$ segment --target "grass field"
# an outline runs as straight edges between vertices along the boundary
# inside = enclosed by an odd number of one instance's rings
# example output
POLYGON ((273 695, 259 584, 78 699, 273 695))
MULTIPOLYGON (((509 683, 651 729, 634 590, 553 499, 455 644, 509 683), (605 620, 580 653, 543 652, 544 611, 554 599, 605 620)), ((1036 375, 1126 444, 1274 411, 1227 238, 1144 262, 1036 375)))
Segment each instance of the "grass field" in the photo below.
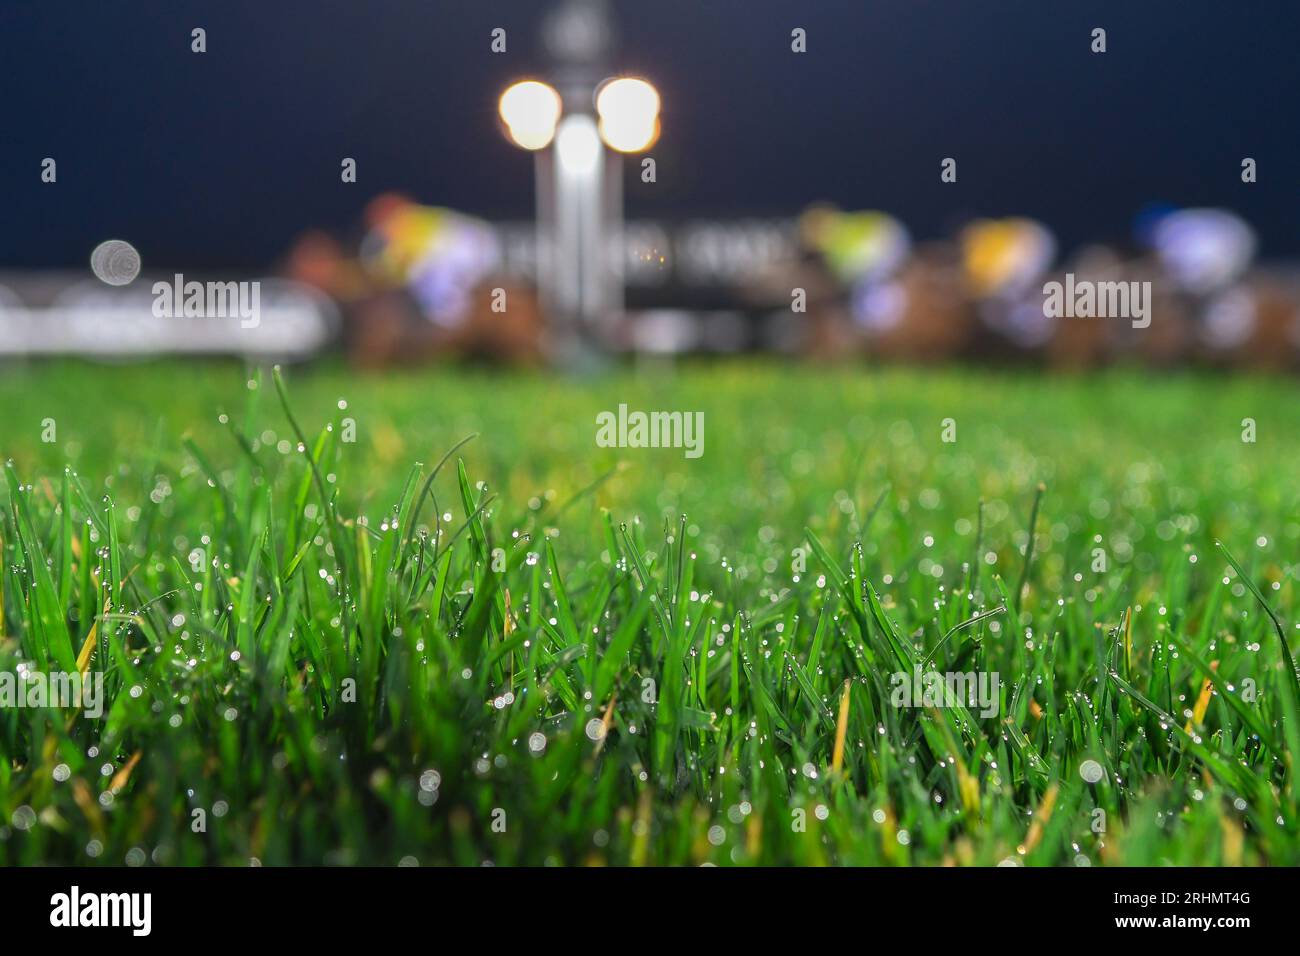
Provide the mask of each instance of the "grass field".
POLYGON ((1300 749, 1297 673, 1285 637, 1294 641, 1300 532, 1300 382, 1118 371, 1085 378, 971 371, 829 370, 754 363, 621 372, 577 384, 545 377, 447 369, 362 375, 334 366, 286 369, 283 383, 233 364, 121 366, 43 364, 0 371, 2 605, 0 671, 103 673, 104 714, 17 704, 0 708, 0 863, 839 864, 1300 864, 1294 760, 1300 749), (618 407, 705 412, 705 451, 596 448, 596 415, 618 407), (929 671, 999 676, 992 712, 945 694, 927 706, 896 706, 891 674, 929 671))

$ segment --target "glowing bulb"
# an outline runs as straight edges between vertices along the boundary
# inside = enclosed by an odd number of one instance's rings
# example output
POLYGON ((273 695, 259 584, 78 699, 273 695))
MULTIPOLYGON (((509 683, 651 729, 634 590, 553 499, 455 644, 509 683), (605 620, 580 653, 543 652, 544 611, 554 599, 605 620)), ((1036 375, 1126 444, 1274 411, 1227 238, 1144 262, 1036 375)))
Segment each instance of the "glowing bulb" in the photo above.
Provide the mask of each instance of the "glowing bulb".
POLYGON ((557 157, 562 168, 577 175, 588 175, 596 169, 601 157, 601 145, 594 124, 589 117, 581 115, 571 115, 561 124, 556 143, 557 157))
POLYGON ((652 85, 644 80, 633 78, 619 78, 604 84, 596 96, 596 107, 600 120, 600 135, 607 145, 620 152, 638 152, 651 146, 658 137, 660 100, 659 94, 652 85))
POLYGON ((536 81, 523 81, 512 85, 502 95, 499 102, 499 113, 514 142, 524 149, 539 150, 550 144, 555 135, 556 128, 561 112, 561 100, 559 94, 549 85, 536 81))

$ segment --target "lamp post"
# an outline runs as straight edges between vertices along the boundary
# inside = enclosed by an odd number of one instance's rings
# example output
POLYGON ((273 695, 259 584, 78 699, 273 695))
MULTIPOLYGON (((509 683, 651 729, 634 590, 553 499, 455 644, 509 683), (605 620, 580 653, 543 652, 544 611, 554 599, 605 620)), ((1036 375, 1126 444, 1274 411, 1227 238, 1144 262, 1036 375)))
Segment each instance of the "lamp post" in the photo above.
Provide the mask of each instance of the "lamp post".
POLYGON ((566 0, 545 23, 546 44, 556 64, 553 72, 556 86, 534 79, 514 83, 502 95, 498 109, 510 140, 535 154, 537 225, 537 270, 539 294, 550 320, 555 348, 562 360, 573 360, 599 341, 611 320, 621 311, 623 270, 621 154, 644 151, 658 138, 660 97, 652 85, 641 78, 609 77, 605 64, 611 33, 603 0, 566 0))

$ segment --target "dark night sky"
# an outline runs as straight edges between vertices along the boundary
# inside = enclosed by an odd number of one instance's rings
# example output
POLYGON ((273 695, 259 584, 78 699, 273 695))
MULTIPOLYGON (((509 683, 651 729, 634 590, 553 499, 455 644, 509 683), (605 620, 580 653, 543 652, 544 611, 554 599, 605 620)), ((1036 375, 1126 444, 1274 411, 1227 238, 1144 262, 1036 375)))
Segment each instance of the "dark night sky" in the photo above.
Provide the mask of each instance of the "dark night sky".
MULTIPOLYGON (((940 234, 968 215, 1028 214, 1048 222, 1068 247, 1088 239, 1125 238, 1136 210, 1149 201, 1234 207, 1259 228, 1266 257, 1300 254, 1300 3, 1271 0, 615 0, 621 36, 619 65, 656 81, 665 102, 656 185, 629 181, 630 214, 666 217, 792 213, 816 198, 893 212, 921 237, 940 234), (939 183, 939 161, 949 155, 960 162, 957 185, 939 183), (1260 183, 1242 185, 1238 166, 1245 155, 1258 159, 1260 183), (790 29, 808 29, 809 53, 790 53, 790 29), (1109 53, 1089 53, 1092 27, 1108 30, 1109 53)), ((5 90, 0 139, 0 267, 82 265, 95 243, 113 236, 135 242, 148 267, 257 267, 273 261, 305 226, 354 227, 366 199, 387 188, 490 217, 526 218, 533 204, 530 160, 503 140, 495 121, 496 98, 505 84, 540 65, 535 35, 543 0, 128 0, 122 3, 0 0, 0 78, 5 90), (344 155, 358 158, 359 183, 341 184, 338 165, 344 155), (497 25, 509 32, 509 53, 489 53, 489 33, 497 25), (190 29, 207 28, 208 53, 190 53, 190 29), (58 184, 39 183, 44 156, 58 160, 58 184)))

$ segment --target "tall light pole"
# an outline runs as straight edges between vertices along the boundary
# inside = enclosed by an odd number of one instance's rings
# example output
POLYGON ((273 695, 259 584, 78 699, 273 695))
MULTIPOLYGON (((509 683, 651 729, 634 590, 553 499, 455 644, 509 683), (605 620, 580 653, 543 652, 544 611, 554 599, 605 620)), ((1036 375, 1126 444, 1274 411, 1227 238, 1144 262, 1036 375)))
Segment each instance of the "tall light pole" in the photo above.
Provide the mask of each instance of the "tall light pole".
POLYGON ((544 24, 544 40, 554 62, 553 85, 533 79, 514 84, 500 98, 500 114, 512 142, 535 153, 537 220, 537 269, 539 293, 552 325, 552 337, 560 360, 575 360, 599 340, 623 306, 622 175, 620 154, 643 151, 653 144, 659 132, 659 95, 647 80, 609 76, 607 63, 612 34, 604 0, 566 0, 544 24))

